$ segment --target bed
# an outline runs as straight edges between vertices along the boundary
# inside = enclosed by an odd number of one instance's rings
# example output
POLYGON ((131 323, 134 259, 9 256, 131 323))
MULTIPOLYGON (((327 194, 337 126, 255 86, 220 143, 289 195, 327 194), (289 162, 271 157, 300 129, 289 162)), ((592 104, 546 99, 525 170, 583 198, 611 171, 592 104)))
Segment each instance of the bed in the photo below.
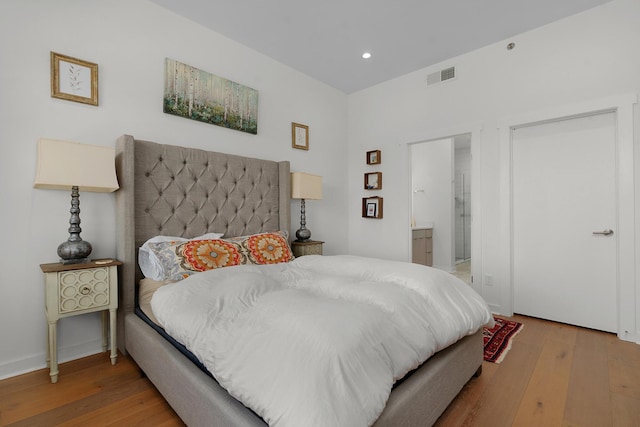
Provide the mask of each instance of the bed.
MULTIPOLYGON (((138 264, 138 249, 148 239, 160 235, 192 237, 214 232, 223 233, 225 237, 242 236, 290 229, 290 192, 289 163, 256 159, 138 140, 127 134, 117 140, 116 163, 120 189, 116 194, 117 216, 117 258, 121 261, 118 318, 118 345, 121 352, 130 356, 156 387, 184 422, 190 426, 266 426, 265 421, 232 396, 210 375, 161 333, 161 329, 149 323, 137 305, 137 287, 143 276, 138 264)), ((395 384, 384 407, 373 426, 427 426, 433 424, 472 376, 480 374, 483 360, 483 343, 481 327, 477 332, 466 336, 447 348, 439 351, 416 369, 395 384)))

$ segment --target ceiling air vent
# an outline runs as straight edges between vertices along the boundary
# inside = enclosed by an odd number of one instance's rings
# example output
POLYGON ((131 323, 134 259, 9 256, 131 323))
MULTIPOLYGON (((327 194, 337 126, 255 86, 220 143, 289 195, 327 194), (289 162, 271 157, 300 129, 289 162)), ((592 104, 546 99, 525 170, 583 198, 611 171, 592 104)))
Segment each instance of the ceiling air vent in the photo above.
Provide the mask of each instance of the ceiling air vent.
POLYGON ((450 67, 427 75, 427 84, 428 86, 449 80, 454 79, 456 75, 455 74, 455 67, 450 67))

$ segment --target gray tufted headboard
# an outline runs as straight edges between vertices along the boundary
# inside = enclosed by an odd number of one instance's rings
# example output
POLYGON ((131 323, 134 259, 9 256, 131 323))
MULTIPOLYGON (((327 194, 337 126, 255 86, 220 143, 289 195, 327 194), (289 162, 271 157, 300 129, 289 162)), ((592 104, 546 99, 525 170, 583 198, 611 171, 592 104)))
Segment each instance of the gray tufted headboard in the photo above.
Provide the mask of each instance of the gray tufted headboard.
POLYGON ((264 231, 290 230, 290 182, 288 161, 276 162, 137 140, 127 134, 117 140, 116 157, 116 167, 120 188, 116 193, 117 221, 117 258, 124 263, 121 267, 118 326, 118 346, 124 353, 124 316, 134 310, 136 285, 142 276, 137 263, 137 254, 139 246, 151 237, 158 235, 193 237, 210 232, 220 232, 229 237, 252 234, 264 231))

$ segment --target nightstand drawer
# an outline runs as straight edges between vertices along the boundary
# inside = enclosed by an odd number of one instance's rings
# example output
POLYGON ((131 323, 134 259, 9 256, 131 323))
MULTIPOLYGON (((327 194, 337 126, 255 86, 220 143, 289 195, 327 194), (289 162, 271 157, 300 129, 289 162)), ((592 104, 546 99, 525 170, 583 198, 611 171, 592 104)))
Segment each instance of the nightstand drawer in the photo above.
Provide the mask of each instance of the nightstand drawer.
POLYGON ((110 280, 108 267, 79 270, 66 271, 58 273, 59 293, 59 313, 63 314, 86 309, 104 307, 108 307, 110 303, 110 280))

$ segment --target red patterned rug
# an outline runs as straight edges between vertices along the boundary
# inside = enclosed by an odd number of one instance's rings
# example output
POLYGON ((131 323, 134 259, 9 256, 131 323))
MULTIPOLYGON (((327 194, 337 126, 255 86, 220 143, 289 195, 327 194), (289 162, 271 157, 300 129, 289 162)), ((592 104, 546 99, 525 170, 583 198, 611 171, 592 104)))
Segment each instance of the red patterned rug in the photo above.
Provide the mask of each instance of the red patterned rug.
POLYGON ((501 363, 510 349, 512 339, 522 329, 523 324, 515 321, 511 321, 495 317, 494 316, 495 324, 493 328, 484 327, 483 331, 484 347, 484 360, 493 363, 501 363))

